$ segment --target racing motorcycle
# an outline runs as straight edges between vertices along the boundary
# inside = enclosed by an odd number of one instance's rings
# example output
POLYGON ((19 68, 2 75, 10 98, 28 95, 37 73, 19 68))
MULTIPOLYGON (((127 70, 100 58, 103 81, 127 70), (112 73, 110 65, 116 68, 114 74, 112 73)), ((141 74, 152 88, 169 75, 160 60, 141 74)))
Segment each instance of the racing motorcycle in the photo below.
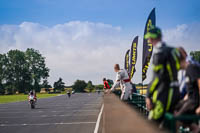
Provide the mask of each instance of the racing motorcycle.
POLYGON ((36 100, 34 96, 35 95, 30 95, 29 98, 29 102, 31 106, 31 109, 34 109, 35 107, 36 100))

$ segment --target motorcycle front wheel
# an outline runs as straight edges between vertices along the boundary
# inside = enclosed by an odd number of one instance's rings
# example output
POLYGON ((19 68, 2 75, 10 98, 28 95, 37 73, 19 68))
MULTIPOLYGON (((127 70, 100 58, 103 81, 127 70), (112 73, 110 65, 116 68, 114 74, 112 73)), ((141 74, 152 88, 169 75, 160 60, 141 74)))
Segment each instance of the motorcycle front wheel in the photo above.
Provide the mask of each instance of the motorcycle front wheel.
POLYGON ((31 109, 34 109, 35 108, 34 101, 32 101, 30 102, 31 106, 31 109))

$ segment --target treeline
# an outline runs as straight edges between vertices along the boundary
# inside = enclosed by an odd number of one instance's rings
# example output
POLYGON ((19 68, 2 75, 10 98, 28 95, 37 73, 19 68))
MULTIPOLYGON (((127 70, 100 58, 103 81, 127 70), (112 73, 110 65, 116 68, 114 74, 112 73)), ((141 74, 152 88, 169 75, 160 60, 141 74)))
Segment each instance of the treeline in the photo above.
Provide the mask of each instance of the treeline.
POLYGON ((17 92, 21 93, 25 93, 33 89, 37 92, 39 92, 42 85, 40 84, 43 80, 44 85, 48 83, 47 79, 49 76, 49 69, 50 68, 46 67, 45 61, 45 57, 42 56, 39 51, 36 50, 31 48, 29 48, 25 51, 15 50, 11 50, 5 54, 0 54, 0 94, 13 94, 17 92))
MULTIPOLYGON (((65 86, 65 84, 62 79, 63 78, 59 78, 59 80, 55 82, 54 82, 53 86, 54 88, 54 92, 60 92, 65 90, 65 88, 66 88, 70 89, 69 88, 77 92, 92 92, 96 90, 102 90, 104 86, 102 85, 93 85, 92 81, 89 81, 87 82, 83 80, 76 80, 72 86, 65 86)), ((45 87, 43 88, 46 88, 47 93, 49 91, 48 88, 52 88, 47 84, 43 86, 45 87)))
POLYGON ((76 80, 74 83, 74 85, 72 85, 72 89, 76 91, 77 92, 87 92, 85 91, 92 92, 94 90, 99 90, 103 89, 103 85, 93 85, 92 81, 88 81, 87 83, 83 80, 76 80))
POLYGON ((192 59, 200 63, 200 51, 193 51, 191 52, 190 53, 191 58, 192 56, 192 59))

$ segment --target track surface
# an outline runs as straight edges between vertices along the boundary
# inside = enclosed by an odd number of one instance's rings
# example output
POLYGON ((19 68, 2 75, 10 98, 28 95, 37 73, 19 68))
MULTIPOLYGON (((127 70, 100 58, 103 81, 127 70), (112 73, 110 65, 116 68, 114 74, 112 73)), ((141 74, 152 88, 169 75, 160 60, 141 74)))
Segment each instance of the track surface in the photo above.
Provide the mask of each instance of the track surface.
POLYGON ((95 126, 99 112, 101 108, 102 98, 101 94, 84 94, 78 93, 73 95, 70 99, 66 97, 66 95, 49 98, 43 99, 39 99, 36 106, 36 109, 31 109, 27 102, 21 102, 5 104, 0 104, 0 133, 94 133, 95 126))

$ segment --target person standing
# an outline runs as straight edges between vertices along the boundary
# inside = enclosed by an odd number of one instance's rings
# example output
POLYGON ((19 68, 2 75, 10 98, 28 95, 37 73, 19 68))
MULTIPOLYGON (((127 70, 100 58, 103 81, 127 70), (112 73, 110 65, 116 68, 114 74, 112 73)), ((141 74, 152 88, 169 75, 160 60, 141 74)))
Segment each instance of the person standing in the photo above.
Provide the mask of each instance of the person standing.
POLYGON ((107 80, 105 79, 107 78, 103 78, 104 88, 104 93, 107 93, 110 89, 111 88, 107 80))
POLYGON ((114 69, 117 74, 115 82, 112 87, 111 90, 112 91, 116 90, 114 89, 121 85, 121 87, 120 87, 122 92, 121 96, 121 100, 128 100, 128 98, 132 99, 132 92, 131 94, 132 89, 132 85, 130 83, 130 79, 128 74, 126 70, 122 69, 121 70, 119 64, 115 64, 114 69))
POLYGON ((148 119, 149 118, 150 120, 154 120, 160 123, 163 119, 165 112, 173 112, 174 109, 177 102, 179 101, 180 95, 177 76, 178 72, 180 68, 180 63, 179 59, 180 54, 177 48, 170 47, 165 44, 162 40, 162 35, 161 30, 157 27, 151 27, 150 29, 145 36, 145 39, 149 39, 147 40, 152 44, 154 48, 153 63, 153 79, 149 85, 148 88, 146 98, 146 105, 148 110, 150 110, 148 119))
MULTIPOLYGON (((182 68, 181 69, 180 71, 179 69, 178 76, 179 84, 179 88, 181 95, 181 100, 185 98, 183 97, 185 97, 187 93, 187 89, 186 76, 186 69, 182 68)), ((183 58, 183 59, 180 60, 181 64, 180 62, 181 66, 183 63, 182 63, 183 61, 188 62, 191 64, 196 64, 195 60, 194 62, 193 59, 189 56, 188 56, 185 50, 183 49, 185 48, 179 47, 179 50, 183 58)))
MULTIPOLYGON (((198 107, 200 108, 199 102, 200 98, 199 99, 200 93, 200 65, 197 63, 193 61, 187 61, 186 59, 187 55, 184 49, 183 48, 179 48, 179 50, 183 56, 183 58, 181 58, 181 69, 185 70, 186 74, 185 73, 186 89, 186 95, 183 100, 180 101, 176 107, 175 113, 175 116, 178 116, 186 114, 193 114, 193 116, 196 112, 198 115, 198 107)), ((187 121, 185 120, 184 119, 183 124, 189 126, 193 132, 200 132, 198 125, 191 120, 187 121)))

